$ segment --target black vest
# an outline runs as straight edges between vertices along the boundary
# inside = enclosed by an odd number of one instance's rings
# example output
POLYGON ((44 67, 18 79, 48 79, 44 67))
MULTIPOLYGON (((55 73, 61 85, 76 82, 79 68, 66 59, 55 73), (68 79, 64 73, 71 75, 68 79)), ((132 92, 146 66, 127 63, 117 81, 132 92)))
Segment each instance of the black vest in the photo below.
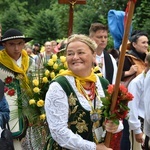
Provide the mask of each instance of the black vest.
POLYGON ((105 64, 106 78, 108 80, 111 85, 112 83, 112 82, 114 70, 113 64, 111 58, 109 54, 106 50, 102 51, 104 52, 104 58, 105 64))

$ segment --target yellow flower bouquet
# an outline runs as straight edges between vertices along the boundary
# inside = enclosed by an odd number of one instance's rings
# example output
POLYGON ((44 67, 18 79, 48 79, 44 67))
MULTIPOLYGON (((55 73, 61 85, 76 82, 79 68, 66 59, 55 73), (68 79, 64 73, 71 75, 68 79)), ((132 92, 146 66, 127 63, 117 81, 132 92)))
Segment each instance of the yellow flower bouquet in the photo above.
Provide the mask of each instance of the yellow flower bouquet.
POLYGON ((49 60, 45 63, 44 63, 42 68, 37 69, 29 74, 29 86, 28 93, 29 93, 27 98, 28 104, 26 104, 23 108, 23 110, 25 114, 28 119, 29 123, 30 126, 34 125, 41 124, 45 123, 46 119, 46 117, 44 109, 44 104, 45 96, 49 86, 50 81, 59 73, 67 69, 67 65, 66 58, 65 56, 61 56, 59 57, 55 54, 53 54, 49 60))
POLYGON ((44 108, 45 99, 46 93, 49 87, 49 85, 51 81, 57 74, 66 69, 67 69, 66 57, 64 56, 59 56, 59 57, 55 54, 53 54, 49 60, 43 64, 42 65, 44 66, 35 69, 34 71, 30 71, 28 74, 29 84, 24 84, 29 86, 22 86, 26 88, 23 89, 24 93, 21 94, 22 104, 22 111, 21 113, 27 118, 28 124, 29 125, 26 132, 26 138, 25 136, 26 145, 25 149, 36 149, 40 150, 44 149, 44 146, 47 140, 46 140, 49 134, 49 131, 48 126, 46 120, 46 116, 44 108))

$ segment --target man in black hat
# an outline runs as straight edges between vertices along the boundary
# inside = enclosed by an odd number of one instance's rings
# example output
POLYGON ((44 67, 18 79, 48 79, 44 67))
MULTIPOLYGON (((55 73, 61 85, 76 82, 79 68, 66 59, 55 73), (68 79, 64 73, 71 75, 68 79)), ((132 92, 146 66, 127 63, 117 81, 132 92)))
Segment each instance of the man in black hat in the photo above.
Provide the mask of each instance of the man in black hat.
MULTIPOLYGON (((4 48, 0 53, 0 74, 1 72, 0 78, 5 84, 5 89, 6 87, 5 94, 6 98, 8 102, 10 109, 10 122, 9 122, 12 133, 14 138, 21 139, 23 135, 24 127, 26 125, 22 124, 26 121, 23 121, 24 119, 20 117, 22 115, 17 112, 22 112, 21 109, 22 99, 20 99, 19 96, 23 91, 23 86, 26 87, 28 86, 28 81, 27 72, 32 71, 31 68, 32 61, 25 50, 23 50, 24 47, 26 42, 28 42, 33 39, 31 38, 26 38, 19 30, 15 29, 9 29, 4 33, 1 42, 0 40, 0 44, 4 46, 4 48), (18 98, 19 98, 19 104, 18 102, 16 106, 16 102, 18 98)), ((19 141, 17 141, 19 143, 18 144, 13 143, 15 144, 15 149, 21 149, 21 145, 19 141)))

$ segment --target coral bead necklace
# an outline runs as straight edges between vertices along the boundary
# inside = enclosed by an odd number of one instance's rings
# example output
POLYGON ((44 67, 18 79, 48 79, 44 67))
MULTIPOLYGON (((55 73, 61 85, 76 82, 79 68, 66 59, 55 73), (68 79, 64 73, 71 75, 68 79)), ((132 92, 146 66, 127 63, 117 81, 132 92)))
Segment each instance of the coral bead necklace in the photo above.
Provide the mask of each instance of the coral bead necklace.
POLYGON ((92 110, 91 111, 90 113, 91 117, 91 121, 94 122, 95 122, 101 119, 101 111, 100 109, 96 107, 96 96, 98 100, 101 101, 100 96, 98 94, 95 83, 93 83, 90 85, 91 86, 87 88, 86 86, 86 88, 81 85, 79 86, 81 86, 81 90, 83 94, 88 101, 90 105, 92 110), (90 90, 89 94, 87 94, 85 90, 89 91, 90 90), (93 107, 92 100, 94 100, 94 105, 93 107))
POLYGON ((88 93, 89 94, 85 94, 85 90, 84 92, 82 88, 83 95, 87 98, 87 95, 88 95, 88 100, 92 100, 90 101, 94 100, 95 96, 95 91, 96 87, 94 82, 93 81, 89 87, 83 86, 84 89, 88 91, 90 92, 88 93))

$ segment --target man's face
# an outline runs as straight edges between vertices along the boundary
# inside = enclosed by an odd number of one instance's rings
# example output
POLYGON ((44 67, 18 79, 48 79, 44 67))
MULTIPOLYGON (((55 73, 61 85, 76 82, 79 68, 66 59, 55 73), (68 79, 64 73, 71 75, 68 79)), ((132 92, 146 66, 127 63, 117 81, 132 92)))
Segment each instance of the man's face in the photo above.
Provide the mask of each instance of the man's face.
POLYGON ((108 31, 106 30, 99 30, 95 32, 91 38, 97 43, 98 47, 98 49, 103 50, 106 48, 108 39, 108 31))
POLYGON ((51 42, 46 42, 45 45, 45 52, 50 53, 48 52, 52 52, 52 47, 51 42))
POLYGON ((16 60, 18 60, 21 54, 22 49, 24 48, 25 42, 23 39, 13 39, 15 40, 10 40, 3 43, 3 45, 5 48, 8 55, 12 58, 16 60))

